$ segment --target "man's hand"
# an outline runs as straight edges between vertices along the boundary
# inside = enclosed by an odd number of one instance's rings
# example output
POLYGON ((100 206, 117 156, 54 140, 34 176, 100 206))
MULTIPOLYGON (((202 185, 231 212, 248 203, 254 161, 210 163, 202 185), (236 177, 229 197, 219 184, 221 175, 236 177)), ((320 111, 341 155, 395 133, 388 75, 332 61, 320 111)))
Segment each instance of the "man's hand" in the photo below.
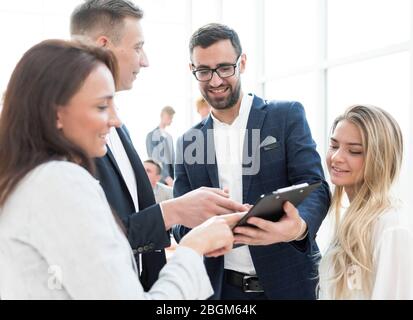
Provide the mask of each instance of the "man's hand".
POLYGON ((283 207, 286 214, 277 222, 272 222, 264 219, 253 217, 247 220, 248 223, 257 227, 258 228, 248 227, 238 227, 233 230, 235 235, 234 242, 236 244, 259 245, 268 245, 283 242, 288 242, 296 240, 305 234, 307 227, 306 223, 300 216, 298 211, 290 202, 286 202, 283 207))
POLYGON ((161 205, 163 210, 166 229, 170 228, 175 224, 180 224, 189 228, 193 228, 199 225, 211 217, 230 213, 248 211, 247 207, 237 202, 230 199, 228 194, 220 189, 203 187, 190 192, 180 197, 162 202, 161 205))

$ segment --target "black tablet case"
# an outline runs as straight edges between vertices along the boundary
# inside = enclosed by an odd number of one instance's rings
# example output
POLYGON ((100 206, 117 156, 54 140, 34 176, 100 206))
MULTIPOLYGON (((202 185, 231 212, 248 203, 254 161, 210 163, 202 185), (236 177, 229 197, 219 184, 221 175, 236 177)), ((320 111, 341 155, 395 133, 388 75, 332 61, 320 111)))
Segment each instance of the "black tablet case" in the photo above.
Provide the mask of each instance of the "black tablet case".
POLYGON ((260 199, 256 203, 248 212, 237 224, 234 228, 240 226, 245 226, 256 227, 246 223, 247 219, 254 216, 275 222, 279 220, 284 214, 283 205, 286 201, 290 202, 296 207, 313 191, 321 185, 321 181, 301 187, 283 192, 283 188, 273 192, 273 193, 266 195, 262 195, 260 199))

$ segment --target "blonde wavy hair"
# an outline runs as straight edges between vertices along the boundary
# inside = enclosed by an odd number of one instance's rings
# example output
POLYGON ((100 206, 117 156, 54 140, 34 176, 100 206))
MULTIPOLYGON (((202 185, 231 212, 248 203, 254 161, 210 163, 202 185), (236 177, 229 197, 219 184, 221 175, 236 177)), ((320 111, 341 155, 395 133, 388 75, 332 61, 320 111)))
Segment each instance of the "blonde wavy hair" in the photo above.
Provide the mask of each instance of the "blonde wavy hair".
POLYGON ((329 214, 333 214, 335 219, 335 229, 333 241, 326 255, 321 262, 321 268, 327 262, 332 271, 332 277, 327 281, 332 281, 332 289, 331 296, 335 299, 346 299, 350 297, 351 289, 349 285, 350 281, 350 270, 358 270, 361 281, 359 288, 367 297, 371 296, 374 267, 373 262, 373 237, 374 225, 378 218, 392 205, 390 191, 393 182, 397 179, 401 166, 403 155, 403 140, 401 130, 394 118, 387 112, 377 107, 364 105, 354 105, 347 109, 344 114, 336 118, 332 127, 332 133, 339 123, 345 120, 355 125, 360 131, 362 139, 364 162, 361 182, 355 188, 355 195, 344 215, 341 214, 344 187, 336 185, 329 214))

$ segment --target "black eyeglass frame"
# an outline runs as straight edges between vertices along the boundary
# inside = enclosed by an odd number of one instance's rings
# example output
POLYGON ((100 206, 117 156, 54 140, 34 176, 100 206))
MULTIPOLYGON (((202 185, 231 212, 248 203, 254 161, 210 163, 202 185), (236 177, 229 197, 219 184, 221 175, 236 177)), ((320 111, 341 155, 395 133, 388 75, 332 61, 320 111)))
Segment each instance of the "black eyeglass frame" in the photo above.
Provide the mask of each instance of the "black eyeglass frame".
MULTIPOLYGON (((202 82, 209 82, 213 78, 213 74, 215 73, 222 79, 228 78, 234 76, 235 73, 242 55, 241 53, 237 58, 235 63, 233 64, 224 64, 220 65, 216 68, 203 68, 192 70, 192 74, 193 74, 197 81, 202 82), (218 70, 219 69, 223 67, 233 67, 233 72, 231 75, 225 76, 221 76, 218 70), (210 78, 207 80, 199 80, 196 74, 199 71, 209 71, 210 73, 210 78)), ((195 68, 195 66, 196 65, 192 64, 192 67, 195 68)))

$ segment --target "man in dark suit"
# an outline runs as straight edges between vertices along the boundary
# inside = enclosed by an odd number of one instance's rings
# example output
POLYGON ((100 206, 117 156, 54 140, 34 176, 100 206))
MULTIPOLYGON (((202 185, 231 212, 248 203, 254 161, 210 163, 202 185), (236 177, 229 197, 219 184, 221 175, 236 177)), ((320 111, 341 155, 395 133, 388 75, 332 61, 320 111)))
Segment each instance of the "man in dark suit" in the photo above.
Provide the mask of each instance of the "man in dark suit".
POLYGON ((162 164, 161 182, 169 186, 173 187, 174 171, 174 161, 175 157, 173 139, 171 135, 166 131, 166 127, 171 125, 175 111, 171 106, 166 106, 161 110, 159 126, 150 132, 148 134, 146 138, 146 145, 148 157, 157 161, 162 164))
MULTIPOLYGON (((244 207, 229 199, 223 191, 214 189, 200 189, 187 196, 163 202, 159 205, 155 204, 154 195, 143 165, 133 145, 125 125, 111 131, 107 138, 108 144, 108 152, 106 156, 96 160, 97 177, 104 190, 110 205, 121 221, 136 258, 140 271, 141 283, 147 291, 157 279, 160 270, 166 262, 164 248, 170 245, 170 238, 168 230, 176 223, 184 224, 189 227, 194 227, 206 220, 210 216, 237 211, 242 211, 244 207)), ((131 89, 134 81, 141 68, 148 66, 148 61, 143 48, 144 40, 140 21, 143 16, 142 10, 128 0, 88 0, 75 9, 71 17, 71 34, 74 38, 79 37, 91 40, 98 45, 107 48, 113 52, 117 58, 120 76, 116 79, 117 91, 131 89)))
MULTIPOLYGON (((264 194, 292 185, 322 181, 322 185, 302 202, 297 208, 287 202, 284 206, 285 214, 278 223, 252 217, 247 221, 257 227, 239 227, 234 230, 236 243, 248 244, 236 248, 222 258, 206 258, 205 262, 215 293, 213 298, 220 299, 314 299, 316 295, 318 248, 314 239, 330 205, 330 194, 328 185, 325 181, 319 156, 308 125, 303 107, 300 103, 285 101, 266 101, 256 96, 242 93, 240 75, 245 71, 246 61, 237 33, 225 25, 211 24, 198 29, 193 35, 190 44, 191 63, 190 67, 197 81, 202 94, 212 108, 210 116, 185 134, 178 141, 174 191, 175 196, 180 196, 202 186, 226 188, 234 201, 253 204, 264 194)), ((174 234, 178 241, 188 230, 185 226, 175 226, 174 234)))

